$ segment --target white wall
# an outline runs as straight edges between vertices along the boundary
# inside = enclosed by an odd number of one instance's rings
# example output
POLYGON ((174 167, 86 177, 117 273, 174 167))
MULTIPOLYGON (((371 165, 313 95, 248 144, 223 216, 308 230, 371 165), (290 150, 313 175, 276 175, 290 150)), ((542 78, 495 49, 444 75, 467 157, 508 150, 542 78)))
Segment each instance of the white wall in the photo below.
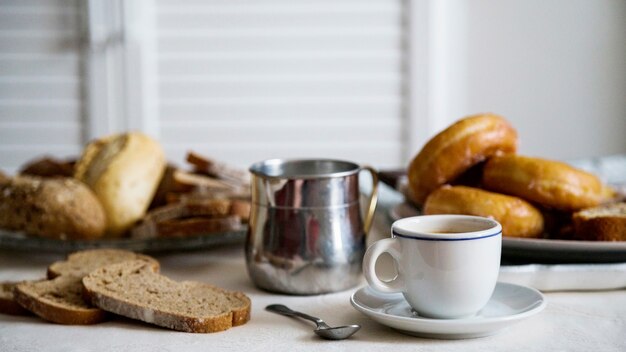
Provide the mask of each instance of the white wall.
POLYGON ((438 64, 435 69, 440 79, 435 86, 438 110, 431 128, 431 134, 467 113, 490 111, 504 115, 515 125, 521 137, 521 153, 558 159, 568 159, 626 152, 626 31, 626 0, 526 0, 522 1, 474 0, 461 2, 444 0, 437 2, 434 12, 439 20, 434 38, 438 41, 432 54, 438 64))

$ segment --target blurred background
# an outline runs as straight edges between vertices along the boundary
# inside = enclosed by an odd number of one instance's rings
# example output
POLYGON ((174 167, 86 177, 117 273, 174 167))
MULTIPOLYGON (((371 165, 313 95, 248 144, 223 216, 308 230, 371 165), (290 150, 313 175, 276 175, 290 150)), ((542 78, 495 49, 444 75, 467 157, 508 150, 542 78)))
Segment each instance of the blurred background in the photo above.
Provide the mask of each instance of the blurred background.
POLYGON ((141 130, 159 139, 171 161, 181 164, 188 149, 243 167, 259 160, 276 157, 327 157, 347 159, 384 168, 404 167, 429 137, 460 117, 481 112, 495 112, 508 118, 520 133, 521 153, 563 160, 626 153, 626 1, 622 0, 377 0, 367 1, 345 0, 0 0, 0 168, 12 173, 28 160, 45 154, 63 158, 78 156, 86 141, 118 131, 141 130))

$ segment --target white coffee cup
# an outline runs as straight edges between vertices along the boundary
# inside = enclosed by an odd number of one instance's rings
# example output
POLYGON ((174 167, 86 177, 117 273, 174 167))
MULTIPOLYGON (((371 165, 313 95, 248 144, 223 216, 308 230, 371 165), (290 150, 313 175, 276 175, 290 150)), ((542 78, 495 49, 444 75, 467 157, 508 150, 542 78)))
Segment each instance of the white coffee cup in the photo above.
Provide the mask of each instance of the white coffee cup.
POLYGON ((370 286, 376 290, 387 293, 401 292, 410 305, 420 316, 445 319, 463 318, 473 316, 487 304, 495 288, 498 276, 500 263, 502 228, 498 222, 488 218, 460 215, 428 215, 405 218, 394 222, 391 229, 393 237, 376 242, 367 249, 363 262, 363 269, 365 277, 370 286), (390 281, 382 281, 375 272, 375 265, 378 258, 382 253, 389 253, 394 260, 398 275, 390 281))

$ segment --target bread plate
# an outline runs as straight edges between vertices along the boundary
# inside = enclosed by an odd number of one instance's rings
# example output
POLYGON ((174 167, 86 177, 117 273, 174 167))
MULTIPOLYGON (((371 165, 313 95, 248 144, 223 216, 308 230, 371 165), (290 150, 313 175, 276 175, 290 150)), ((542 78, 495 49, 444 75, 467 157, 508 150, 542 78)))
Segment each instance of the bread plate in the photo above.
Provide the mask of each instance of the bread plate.
MULTIPOLYGON (((547 239, 535 239, 503 237, 502 244, 502 262, 507 264, 530 263, 544 263, 549 264, 562 263, 605 263, 626 262, 626 241, 615 242, 582 241, 547 239)), ((407 203, 401 203, 390 208, 388 214, 391 221, 406 217, 420 215, 419 211, 407 203)))
POLYGON ((237 244, 244 244, 247 228, 243 226, 242 230, 220 233, 213 233, 187 237, 163 238, 118 238, 91 240, 60 240, 28 236, 23 233, 8 231, 0 229, 0 249, 20 251, 33 251, 55 253, 67 253, 79 250, 101 248, 116 248, 142 252, 153 252, 184 251, 204 249, 222 245, 237 244))

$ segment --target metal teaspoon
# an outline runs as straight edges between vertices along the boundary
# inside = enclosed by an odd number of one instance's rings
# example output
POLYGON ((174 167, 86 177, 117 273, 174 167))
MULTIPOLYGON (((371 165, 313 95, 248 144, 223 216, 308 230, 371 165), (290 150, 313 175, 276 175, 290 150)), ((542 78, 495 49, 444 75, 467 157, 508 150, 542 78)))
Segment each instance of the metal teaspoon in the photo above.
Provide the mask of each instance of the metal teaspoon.
POLYGON ((314 331, 320 337, 331 340, 342 340, 349 337, 358 331, 362 327, 359 325, 351 325, 335 327, 331 327, 325 323, 322 319, 303 313, 295 311, 281 304, 267 305, 266 310, 279 314, 292 317, 298 317, 315 322, 317 326, 314 331))

